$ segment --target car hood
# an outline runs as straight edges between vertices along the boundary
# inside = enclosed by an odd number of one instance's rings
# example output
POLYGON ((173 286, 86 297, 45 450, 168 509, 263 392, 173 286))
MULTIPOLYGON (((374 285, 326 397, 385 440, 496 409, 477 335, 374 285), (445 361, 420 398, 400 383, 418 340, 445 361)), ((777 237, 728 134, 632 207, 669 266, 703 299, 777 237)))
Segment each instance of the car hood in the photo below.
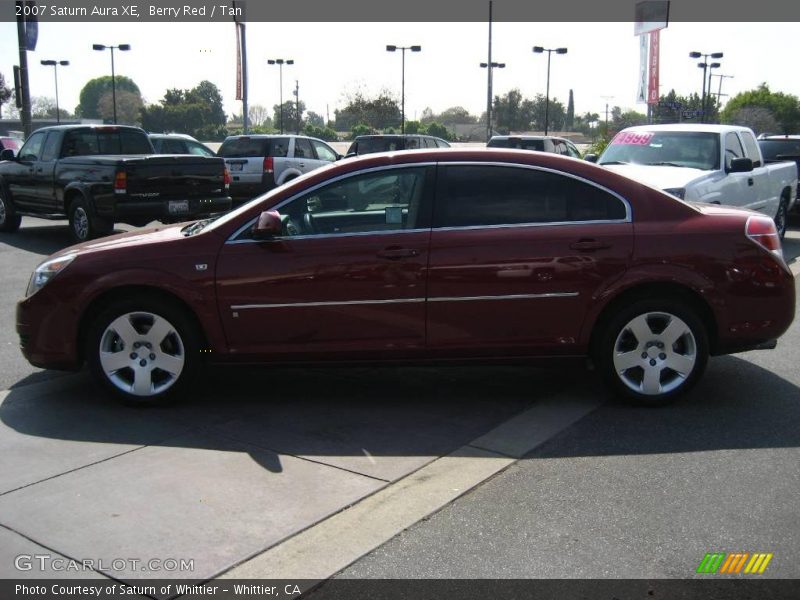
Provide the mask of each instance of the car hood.
POLYGON ((710 172, 693 168, 651 165, 626 164, 622 165, 600 165, 607 169, 660 189, 683 188, 690 183, 707 176, 710 172))
POLYGON ((136 246, 137 247, 168 242, 181 239, 185 239, 181 231, 189 223, 183 223, 172 225, 165 225, 151 228, 118 234, 82 243, 68 247, 56 253, 52 257, 74 254, 78 256, 92 254, 136 246))

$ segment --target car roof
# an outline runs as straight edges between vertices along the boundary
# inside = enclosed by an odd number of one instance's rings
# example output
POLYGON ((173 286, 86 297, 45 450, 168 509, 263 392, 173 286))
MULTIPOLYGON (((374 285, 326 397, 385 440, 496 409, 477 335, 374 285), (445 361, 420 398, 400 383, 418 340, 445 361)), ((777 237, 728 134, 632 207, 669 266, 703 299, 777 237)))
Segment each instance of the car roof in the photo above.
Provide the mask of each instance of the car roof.
POLYGON ((795 141, 800 140, 800 135, 794 134, 786 134, 784 135, 770 135, 762 137, 758 137, 759 141, 782 141, 780 140, 795 141))
POLYGON ((148 133, 149 137, 153 138, 164 139, 170 139, 168 138, 177 139, 181 139, 193 141, 198 141, 190 135, 181 133, 148 133))
POLYGON ((428 134, 366 134, 357 136, 354 141, 362 139, 379 139, 386 138, 401 139, 405 139, 415 137, 422 137, 427 138, 442 139, 428 134))
POLYGON ((559 140, 570 141, 565 138, 559 136, 531 135, 496 135, 489 139, 506 140, 516 139, 525 140, 559 140))
POLYGON ((120 129, 141 131, 143 133, 147 134, 142 128, 133 126, 112 124, 102 124, 88 123, 86 124, 74 124, 58 125, 43 127, 35 130, 34 133, 40 131, 64 131, 80 129, 100 129, 107 130, 120 129))

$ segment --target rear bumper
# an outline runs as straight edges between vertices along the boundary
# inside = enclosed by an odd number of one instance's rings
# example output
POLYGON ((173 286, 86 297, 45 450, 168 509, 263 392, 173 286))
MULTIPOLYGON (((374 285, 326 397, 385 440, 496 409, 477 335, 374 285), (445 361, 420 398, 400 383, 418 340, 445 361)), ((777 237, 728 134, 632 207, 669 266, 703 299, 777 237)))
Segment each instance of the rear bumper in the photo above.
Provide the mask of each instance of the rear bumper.
POLYGON ((157 200, 135 200, 127 198, 119 199, 112 210, 105 214, 98 206, 98 215, 110 217, 114 220, 124 222, 128 219, 140 220, 144 218, 151 220, 167 220, 180 221, 208 216, 215 213, 226 212, 232 207, 232 199, 228 196, 223 197, 157 200))

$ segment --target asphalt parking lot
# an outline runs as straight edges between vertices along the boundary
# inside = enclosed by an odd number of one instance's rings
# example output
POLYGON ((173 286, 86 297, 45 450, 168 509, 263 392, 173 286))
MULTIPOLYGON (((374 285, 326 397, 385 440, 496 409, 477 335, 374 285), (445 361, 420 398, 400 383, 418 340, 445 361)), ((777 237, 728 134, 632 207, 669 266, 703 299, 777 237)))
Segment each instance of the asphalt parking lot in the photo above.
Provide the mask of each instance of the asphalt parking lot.
MULTIPOLYGON (((30 272, 46 255, 68 244, 66 225, 26 218, 18 235, 0 235, 3 310, 0 314, 0 557, 0 578, 64 576, 59 572, 19 571, 14 564, 18 555, 40 553, 77 559, 192 560, 192 571, 165 573, 142 565, 97 569, 88 575, 130 582, 143 577, 332 577, 559 577, 566 566, 578 577, 686 577, 708 548, 775 551, 772 577, 798 577, 798 456, 800 420, 796 350, 800 344, 800 327, 796 322, 775 351, 750 353, 712 360, 706 378, 684 402, 661 410, 636 410, 613 401, 592 372, 522 367, 293 369, 223 369, 212 371, 195 397, 173 406, 146 410, 123 407, 102 396, 85 373, 65 374, 33 369, 19 354, 13 320, 13 304, 24 291, 30 272)), ((784 247, 789 262, 800 256, 800 223, 794 219, 784 247)))

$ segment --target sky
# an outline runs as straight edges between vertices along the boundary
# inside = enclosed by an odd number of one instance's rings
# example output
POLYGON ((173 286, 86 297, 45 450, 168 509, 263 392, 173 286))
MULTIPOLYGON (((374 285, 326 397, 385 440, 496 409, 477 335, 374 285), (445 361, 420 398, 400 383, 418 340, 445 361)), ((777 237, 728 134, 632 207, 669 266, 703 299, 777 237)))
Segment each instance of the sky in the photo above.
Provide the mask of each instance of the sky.
MULTIPOLYGON (((335 109, 345 106, 347 95, 360 90, 371 96, 386 88, 400 97, 401 55, 385 51, 386 44, 423 46, 421 53, 406 53, 406 118, 418 118, 427 106, 437 113, 451 106, 462 106, 477 116, 486 109, 486 70, 478 66, 487 60, 487 23, 252 23, 247 24, 249 105, 260 104, 270 108, 279 102, 279 72, 266 61, 275 58, 294 59, 295 65, 283 67, 283 100, 293 99, 295 80, 299 82, 300 98, 309 110, 333 118, 335 109)), ((241 114, 241 102, 235 100, 235 26, 231 23, 40 23, 37 51, 28 53, 31 95, 55 98, 53 68, 39 65, 41 59, 69 60, 71 65, 58 68, 60 106, 73 112, 82 87, 91 78, 110 74, 110 53, 91 50, 92 44, 131 44, 130 52, 115 52, 116 74, 131 77, 140 88, 146 103, 157 103, 169 88, 190 88, 207 78, 220 88, 227 114, 241 114)), ((639 45, 631 23, 493 23, 493 61, 508 65, 494 71, 494 93, 499 96, 517 87, 527 98, 546 91, 547 54, 533 54, 532 46, 568 47, 567 55, 552 55, 550 94, 566 105, 570 88, 574 94, 576 114, 605 112, 605 104, 646 112, 646 106, 635 104, 639 64, 639 45)), ((722 93, 731 96, 767 81, 771 89, 800 96, 800 78, 793 67, 800 50, 799 23, 671 23, 661 34, 661 94, 674 88, 679 94, 701 93, 702 71, 688 52, 725 52, 717 73, 734 76, 723 80, 722 93)), ((12 66, 19 60, 15 23, 0 23, 0 71, 13 86, 12 66)), ((713 78, 712 92, 718 91, 719 78, 713 78)))

